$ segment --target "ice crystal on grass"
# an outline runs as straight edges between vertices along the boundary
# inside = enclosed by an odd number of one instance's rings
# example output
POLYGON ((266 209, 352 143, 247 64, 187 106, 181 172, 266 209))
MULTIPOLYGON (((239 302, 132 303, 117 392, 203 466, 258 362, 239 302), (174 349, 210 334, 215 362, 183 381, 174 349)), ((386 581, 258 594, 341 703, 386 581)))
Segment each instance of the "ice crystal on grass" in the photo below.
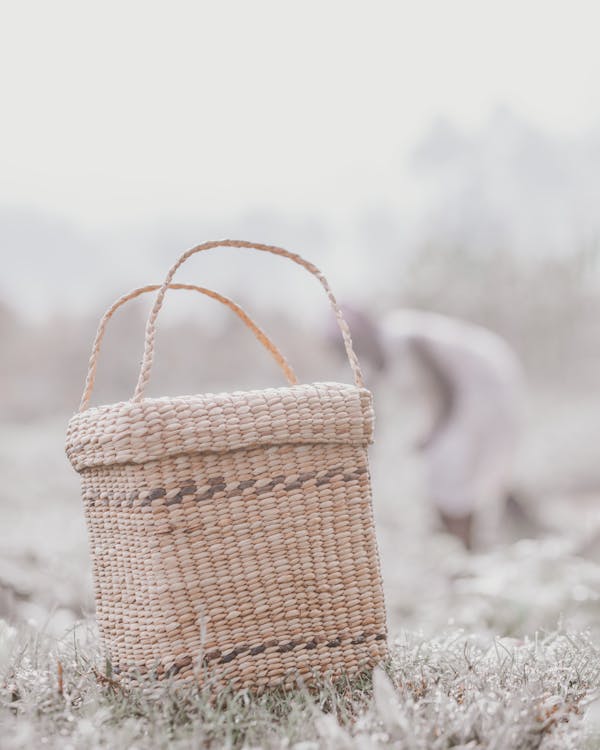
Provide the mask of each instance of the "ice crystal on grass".
POLYGON ((4 621, 0 619, 0 675, 9 662, 13 646, 17 635, 17 630, 4 621))

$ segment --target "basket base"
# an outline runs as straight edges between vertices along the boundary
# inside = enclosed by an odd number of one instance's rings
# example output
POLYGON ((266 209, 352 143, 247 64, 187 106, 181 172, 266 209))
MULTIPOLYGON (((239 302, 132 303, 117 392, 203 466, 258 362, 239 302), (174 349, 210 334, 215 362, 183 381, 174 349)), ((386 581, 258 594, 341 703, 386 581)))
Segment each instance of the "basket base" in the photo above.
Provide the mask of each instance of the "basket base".
POLYGON ((325 681, 334 682, 343 679, 353 679, 360 675, 370 673, 374 667, 384 662, 388 655, 386 638, 384 634, 364 634, 353 638, 349 637, 326 643, 317 643, 315 639, 282 645, 270 644, 255 648, 243 647, 217 658, 210 659, 208 654, 180 657, 176 663, 167 666, 159 665, 155 668, 142 672, 136 669, 122 670, 117 666, 112 669, 123 687, 150 689, 158 682, 166 682, 171 685, 184 688, 195 685, 210 692, 234 691, 246 689, 256 693, 279 688, 290 689, 317 685, 325 681), (234 666, 226 666, 235 660, 240 662, 234 666))

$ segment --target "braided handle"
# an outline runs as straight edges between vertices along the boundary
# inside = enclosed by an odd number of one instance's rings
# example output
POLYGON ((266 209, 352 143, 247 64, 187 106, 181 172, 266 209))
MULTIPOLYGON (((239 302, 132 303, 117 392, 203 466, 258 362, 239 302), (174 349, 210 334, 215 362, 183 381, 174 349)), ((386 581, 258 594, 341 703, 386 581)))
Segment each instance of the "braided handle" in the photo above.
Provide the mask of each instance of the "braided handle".
MULTIPOLYGON (((267 335, 248 315, 242 308, 230 299, 212 290, 195 285, 174 283, 168 285, 169 289, 189 290, 198 292, 214 299, 229 307, 245 324, 254 334, 261 344, 268 350, 282 370, 289 384, 294 386, 298 383, 295 373, 283 355, 267 335)), ((125 304, 143 294, 161 289, 161 285, 148 285, 132 291, 116 300, 104 314, 99 324, 92 348, 84 389, 79 408, 80 412, 87 408, 94 386, 100 349, 107 324, 116 311, 125 304)))
POLYGON ((228 247, 254 249, 285 257, 305 268, 318 279, 325 291, 336 316, 337 322, 343 338, 348 358, 353 372, 355 384, 359 387, 363 387, 364 383, 359 363, 353 348, 350 332, 347 324, 326 279, 318 268, 298 255, 279 247, 246 241, 225 239, 205 242, 184 252, 170 269, 158 293, 154 304, 147 321, 146 328, 143 359, 138 380, 132 401, 141 401, 148 382, 153 361, 156 330, 156 321, 162 305, 165 294, 175 274, 181 265, 194 254, 218 247, 228 247))

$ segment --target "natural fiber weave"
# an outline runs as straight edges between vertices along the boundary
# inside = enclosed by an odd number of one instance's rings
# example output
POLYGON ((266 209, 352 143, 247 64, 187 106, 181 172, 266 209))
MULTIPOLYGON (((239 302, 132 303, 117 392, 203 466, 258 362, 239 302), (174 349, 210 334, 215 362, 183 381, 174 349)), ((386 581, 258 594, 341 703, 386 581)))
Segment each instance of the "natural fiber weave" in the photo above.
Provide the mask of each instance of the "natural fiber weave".
MULTIPOLYGON (((354 352, 350 358, 359 384, 318 383, 252 391, 154 399, 142 398, 151 360, 154 322, 174 273, 172 268, 159 293, 147 329, 145 357, 134 401, 83 410, 69 422, 66 451, 75 469, 80 472, 93 561, 99 627, 114 673, 142 682, 152 677, 196 680, 201 684, 259 689, 324 676, 352 675, 376 665, 386 654, 385 614, 372 512, 367 446, 372 440, 373 418, 371 395, 363 386, 354 352)), ((105 317, 95 343, 83 406, 89 398, 105 317)), ((202 245, 182 257, 221 244, 255 248, 251 243, 226 242, 202 245)), ((319 275, 342 322, 336 302, 319 272, 300 258, 301 264, 319 275)), ((256 246, 276 254, 293 255, 274 247, 256 246)), ((349 333, 343 323, 346 344, 351 348, 349 333)))

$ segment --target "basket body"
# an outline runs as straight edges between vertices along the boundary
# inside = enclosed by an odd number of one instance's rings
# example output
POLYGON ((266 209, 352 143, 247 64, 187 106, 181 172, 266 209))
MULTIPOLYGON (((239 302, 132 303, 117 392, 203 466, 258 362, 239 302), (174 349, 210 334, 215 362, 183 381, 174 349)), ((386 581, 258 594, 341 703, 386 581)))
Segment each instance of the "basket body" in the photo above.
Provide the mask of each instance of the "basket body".
POLYGON ((67 441, 67 455, 81 476, 94 572, 98 620, 104 646, 115 672, 134 682, 150 678, 193 679, 202 684, 256 689, 311 680, 317 675, 334 677, 357 674, 381 661, 386 655, 385 613, 373 518, 367 448, 372 439, 373 419, 371 395, 365 388, 332 382, 264 390, 125 402, 83 411, 70 420, 67 441))

